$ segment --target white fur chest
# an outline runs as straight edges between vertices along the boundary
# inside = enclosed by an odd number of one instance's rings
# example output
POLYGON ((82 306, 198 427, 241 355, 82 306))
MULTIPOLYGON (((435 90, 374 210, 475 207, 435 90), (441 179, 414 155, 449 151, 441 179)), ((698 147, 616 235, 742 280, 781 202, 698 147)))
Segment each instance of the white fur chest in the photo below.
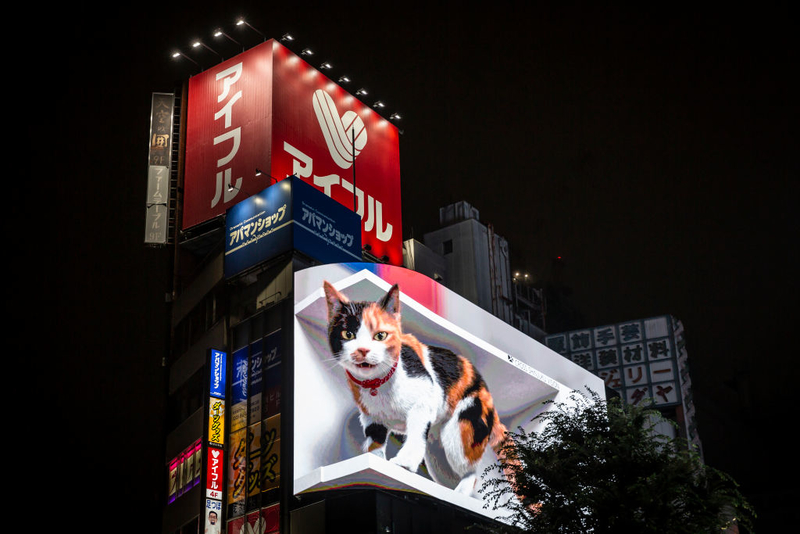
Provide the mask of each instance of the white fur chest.
POLYGON ((409 414, 412 410, 423 410, 431 415, 439 413, 444 402, 443 395, 440 387, 427 376, 409 376, 403 367, 399 365, 397 370, 390 380, 376 389, 376 394, 372 395, 367 387, 361 389, 361 403, 372 421, 381 423, 389 429, 399 433, 406 433, 409 414))

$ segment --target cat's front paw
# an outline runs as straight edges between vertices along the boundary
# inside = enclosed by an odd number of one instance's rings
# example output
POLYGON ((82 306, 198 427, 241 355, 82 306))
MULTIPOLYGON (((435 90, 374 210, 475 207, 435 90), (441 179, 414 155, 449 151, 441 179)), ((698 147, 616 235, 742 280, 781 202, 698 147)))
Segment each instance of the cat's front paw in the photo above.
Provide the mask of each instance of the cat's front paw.
POLYGON ((420 459, 413 459, 404 457, 402 454, 398 454, 389 461, 414 473, 416 473, 421 461, 420 459))
POLYGON ((454 491, 467 495, 471 495, 475 488, 477 480, 477 476, 473 473, 463 478, 456 487, 454 491))

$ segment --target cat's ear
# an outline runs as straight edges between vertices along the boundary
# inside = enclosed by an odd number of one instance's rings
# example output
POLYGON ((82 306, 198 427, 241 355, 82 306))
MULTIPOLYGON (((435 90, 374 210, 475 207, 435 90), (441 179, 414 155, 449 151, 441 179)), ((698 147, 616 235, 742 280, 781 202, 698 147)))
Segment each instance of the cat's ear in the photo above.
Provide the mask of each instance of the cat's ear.
POLYGON ((394 284, 383 298, 379 302, 380 307, 387 312, 394 315, 400 313, 400 293, 398 284, 394 284))
POLYGON ((329 320, 337 313, 342 304, 345 304, 349 302, 348 298, 336 289, 328 281, 324 281, 323 286, 325 296, 327 304, 328 314, 329 320))

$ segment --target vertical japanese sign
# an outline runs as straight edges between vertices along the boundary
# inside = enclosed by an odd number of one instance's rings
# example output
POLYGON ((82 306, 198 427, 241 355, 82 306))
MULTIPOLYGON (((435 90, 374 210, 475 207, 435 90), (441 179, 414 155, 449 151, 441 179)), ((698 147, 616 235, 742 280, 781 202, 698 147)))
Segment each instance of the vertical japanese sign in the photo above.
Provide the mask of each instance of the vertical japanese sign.
POLYGON ((249 403, 248 415, 249 421, 247 438, 248 448, 247 474, 246 483, 247 499, 251 504, 246 508, 251 509, 258 504, 257 500, 261 489, 261 446, 263 369, 263 339, 258 339, 250 344, 250 372, 248 393, 249 403))
POLYGON ((208 447, 207 454, 208 459, 207 463, 206 484, 206 498, 221 500, 223 496, 224 486, 223 482, 224 468, 223 469, 224 454, 222 450, 214 447, 208 447))
POLYGON ((262 490, 266 491, 272 489, 279 487, 280 479, 280 445, 281 447, 280 432, 281 416, 279 414, 266 419, 263 426, 263 431, 261 441, 261 478, 262 490))
POLYGON ((210 376, 209 393, 213 398, 225 398, 226 380, 226 373, 227 357, 226 353, 221 351, 212 349, 210 353, 210 376))
POLYGON ((281 349, 281 339, 282 333, 280 329, 267 335, 264 339, 264 356, 265 360, 264 365, 265 369, 264 374, 264 414, 269 417, 279 414, 281 410, 281 391, 282 375, 281 362, 282 358, 281 349))
POLYGON ((264 188, 269 182, 269 177, 255 178, 256 168, 268 172, 270 168, 270 133, 272 109, 271 97, 272 85, 272 45, 268 41, 191 78, 188 89, 183 227, 187 228, 224 213, 227 208, 264 188))
POLYGON ((227 481, 228 497, 228 517, 237 517, 244 513, 245 506, 247 475, 247 425, 248 421, 249 345, 232 352, 232 368, 230 393, 231 405, 230 441, 228 455, 228 477, 227 481))
POLYGON ((170 177, 174 104, 174 94, 155 93, 152 95, 150 132, 146 215, 145 244, 167 244, 169 225, 170 177))
POLYGON ((248 378, 249 364, 248 359, 249 347, 244 347, 233 352, 231 387, 231 433, 246 427, 247 421, 248 385, 248 378))
POLYGON ((225 489, 224 477, 225 441, 225 399, 227 380, 227 356, 225 352, 210 348, 208 360, 209 374, 208 390, 209 407, 206 456, 206 532, 219 532, 222 524, 222 501, 225 489))
POLYGON ((247 458, 247 429, 243 428, 239 430, 231 432, 230 439, 228 478, 227 482, 228 492, 229 517, 235 517, 241 515, 244 511, 244 501, 246 494, 247 458))
POLYGON ((257 498, 261 491, 261 465, 262 435, 262 423, 259 421, 249 426, 247 439, 248 443, 247 483, 247 488, 246 488, 248 500, 252 500, 253 504, 247 507, 250 509, 254 506, 257 498))
POLYGON ((208 433, 208 441, 211 446, 224 447, 224 440, 225 400, 210 396, 209 410, 208 433))
POLYGON ((250 383, 248 388, 249 396, 249 407, 248 411, 250 423, 256 422, 260 421, 262 410, 263 376, 263 341, 260 339, 250 343, 250 383))

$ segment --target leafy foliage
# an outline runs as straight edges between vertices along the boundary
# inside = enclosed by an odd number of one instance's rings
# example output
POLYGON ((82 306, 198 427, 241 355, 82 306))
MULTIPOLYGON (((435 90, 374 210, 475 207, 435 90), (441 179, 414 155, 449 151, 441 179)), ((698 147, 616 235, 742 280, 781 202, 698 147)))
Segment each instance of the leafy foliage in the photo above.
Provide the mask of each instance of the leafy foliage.
POLYGON ((684 439, 668 437, 654 430, 656 423, 667 421, 652 407, 626 405, 619 399, 604 400, 589 390, 589 396, 573 391, 570 403, 554 403, 554 408, 538 415, 541 431, 528 433, 523 429, 510 433, 503 447, 500 465, 489 469, 481 491, 491 507, 507 511, 516 527, 498 526, 496 532, 567 533, 719 533, 736 521, 740 526, 751 527, 755 515, 730 476, 706 465, 684 439))

